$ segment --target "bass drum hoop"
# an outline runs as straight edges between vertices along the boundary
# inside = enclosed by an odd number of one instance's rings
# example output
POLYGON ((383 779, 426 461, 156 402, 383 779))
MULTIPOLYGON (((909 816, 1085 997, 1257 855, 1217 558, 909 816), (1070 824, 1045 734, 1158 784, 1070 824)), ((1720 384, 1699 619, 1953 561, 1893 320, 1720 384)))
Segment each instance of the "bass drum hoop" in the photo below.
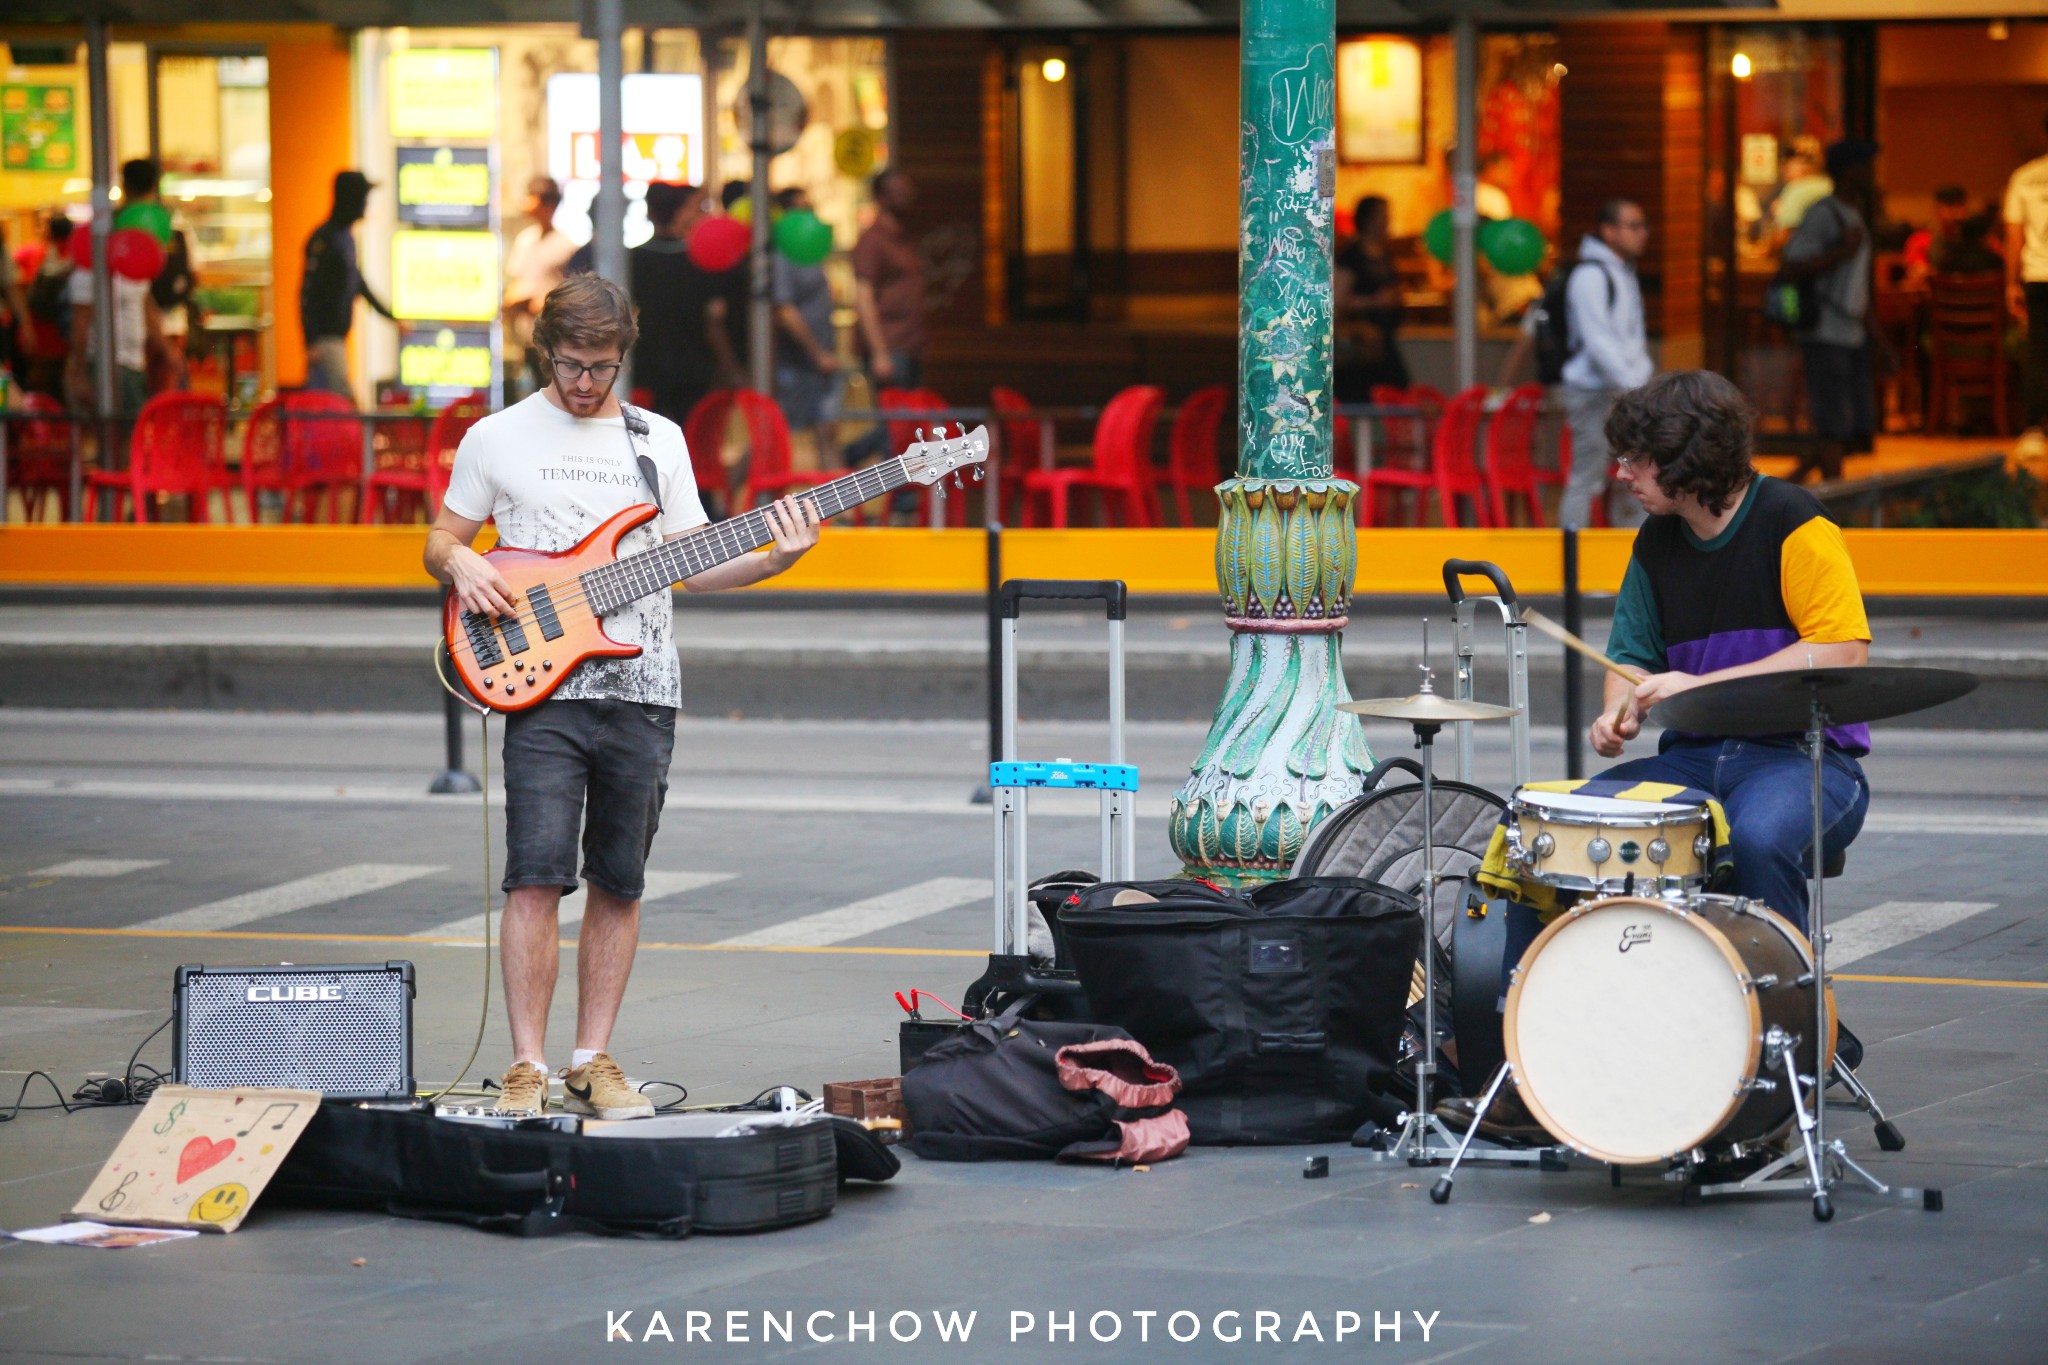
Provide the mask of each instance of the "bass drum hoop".
MULTIPOLYGON (((1742 998, 1747 1014, 1751 1045, 1742 1080, 1712 1124, 1692 1142, 1669 1153, 1648 1156, 1613 1152, 1582 1142, 1548 1113, 1534 1087, 1527 1082, 1518 1041, 1519 1005, 1527 969, 1565 926, 1596 910, 1624 903, 1655 911, 1704 933, 1738 979, 1748 980, 1750 968, 1720 927, 1689 910, 1698 897, 1679 902, 1643 897, 1614 896, 1578 903, 1568 908, 1539 933, 1512 974, 1503 1019, 1503 1047, 1513 1068, 1522 1102, 1542 1127, 1574 1150, 1590 1158, 1618 1165, 1652 1165, 1713 1142, 1746 1101, 1763 1065, 1762 1014, 1754 986, 1743 989, 1742 998)), ((1809 942, 1787 919, 1760 903, 1749 902, 1745 913, 1767 917, 1792 945, 1810 973, 1812 956, 1809 942)), ((1832 1063, 1838 1031, 1832 988, 1827 991, 1829 1023, 1825 1067, 1832 1063)), ((1818 1090, 1809 1099, 1818 1103, 1818 1090)))

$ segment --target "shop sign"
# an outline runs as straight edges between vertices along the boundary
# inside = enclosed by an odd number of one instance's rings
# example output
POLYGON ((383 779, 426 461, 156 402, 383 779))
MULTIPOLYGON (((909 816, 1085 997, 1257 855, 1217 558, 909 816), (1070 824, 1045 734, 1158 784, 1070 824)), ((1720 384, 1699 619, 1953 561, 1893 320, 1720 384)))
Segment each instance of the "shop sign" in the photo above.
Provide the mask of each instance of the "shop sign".
POLYGON ((400 318, 445 321, 491 321, 498 316, 502 294, 498 237, 492 232, 442 230, 418 231, 401 229, 393 234, 393 310, 400 318))
POLYGON ((417 226, 444 227, 488 227, 492 187, 489 151, 483 148, 413 147, 397 147, 397 216, 400 222, 417 226))
POLYGON ((68 172, 77 168, 73 88, 68 85, 30 85, 0 84, 0 169, 12 172, 68 172))
MULTIPOLYGON (((701 79, 695 74, 637 73, 625 77, 621 84, 624 179, 628 182, 673 181, 700 183, 704 174, 701 79)), ((599 172, 597 76, 589 73, 557 73, 548 79, 549 173, 566 187, 573 181, 596 182, 599 172)))
POLYGON ((425 329, 416 330, 401 342, 399 353, 399 384, 410 390, 489 390, 494 386, 493 361, 488 329, 443 327, 429 332, 425 329))
POLYGON ((497 83, 495 49, 442 49, 420 48, 390 53, 387 69, 390 135, 401 140, 436 141, 446 139, 486 141, 497 134, 497 83))
POLYGON ((1424 158, 1423 50, 1415 40, 1398 37, 1375 37, 1338 43, 1336 64, 1337 86, 1337 143, 1340 159, 1347 164, 1420 163, 1424 158))

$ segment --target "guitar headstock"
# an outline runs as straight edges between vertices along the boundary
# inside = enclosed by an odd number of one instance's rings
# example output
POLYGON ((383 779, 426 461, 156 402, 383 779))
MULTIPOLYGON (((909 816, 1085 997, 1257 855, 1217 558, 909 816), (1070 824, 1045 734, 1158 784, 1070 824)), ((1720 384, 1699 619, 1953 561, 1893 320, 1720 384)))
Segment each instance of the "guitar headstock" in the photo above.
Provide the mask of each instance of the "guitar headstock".
POLYGON ((940 423, 929 437, 919 428, 920 439, 900 456, 908 481, 934 486, 949 475, 953 475, 955 487, 961 486, 960 474, 973 465, 973 478, 978 481, 985 476, 979 466, 988 458, 989 438, 985 424, 967 432, 961 424, 955 424, 955 434, 948 436, 940 423))

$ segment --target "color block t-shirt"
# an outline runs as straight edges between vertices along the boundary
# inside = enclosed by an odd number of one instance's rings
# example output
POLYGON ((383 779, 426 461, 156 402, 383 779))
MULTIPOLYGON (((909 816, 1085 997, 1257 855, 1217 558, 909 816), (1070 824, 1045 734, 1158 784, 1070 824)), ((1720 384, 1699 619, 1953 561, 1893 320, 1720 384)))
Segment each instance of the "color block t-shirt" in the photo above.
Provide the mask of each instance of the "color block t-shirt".
MULTIPOLYGON (((1760 660, 1796 642, 1835 643, 1872 638, 1857 581, 1841 532, 1809 492, 1782 480, 1761 476, 1753 479, 1730 525, 1710 541, 1701 541, 1676 514, 1650 517, 1639 531, 1617 603, 1607 652, 1617 661, 1651 672, 1676 671, 1699 675, 1760 660)), ((1869 727, 1860 724, 1830 728, 1829 739, 1849 754, 1869 753, 1869 727)))
MULTIPOLYGON (((651 429, 630 443, 622 418, 578 418, 555 406, 542 391, 477 422, 462 438, 444 504, 465 520, 496 520, 500 545, 549 552, 570 550, 609 517, 631 506, 656 501, 635 457, 649 454, 660 478, 662 515, 624 536, 617 549, 621 558, 654 547, 660 539, 707 523, 680 428, 660 415, 636 409, 651 429)), ((663 590, 624 605, 603 619, 605 632, 616 642, 642 646, 639 657, 586 661, 556 690, 555 698, 628 700, 655 705, 680 706, 679 662, 672 638, 672 598, 663 590)), ((557 607, 565 614, 571 609, 558 594, 557 607)))

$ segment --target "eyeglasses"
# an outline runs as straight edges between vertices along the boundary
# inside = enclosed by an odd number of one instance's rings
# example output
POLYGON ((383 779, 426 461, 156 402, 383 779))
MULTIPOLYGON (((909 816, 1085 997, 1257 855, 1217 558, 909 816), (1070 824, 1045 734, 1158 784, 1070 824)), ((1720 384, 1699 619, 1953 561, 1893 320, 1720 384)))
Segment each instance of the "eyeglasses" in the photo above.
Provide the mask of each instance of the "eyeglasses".
POLYGON ((1614 460, 1615 468, 1625 476, 1632 474, 1638 468, 1648 468, 1653 463, 1648 455, 1641 454, 1617 456, 1614 460))
POLYGON ((550 355, 549 363, 561 378, 571 383, 579 382, 582 377, 586 375, 601 383, 608 383, 614 380, 622 369, 622 363, 617 361, 583 365, 550 355))

